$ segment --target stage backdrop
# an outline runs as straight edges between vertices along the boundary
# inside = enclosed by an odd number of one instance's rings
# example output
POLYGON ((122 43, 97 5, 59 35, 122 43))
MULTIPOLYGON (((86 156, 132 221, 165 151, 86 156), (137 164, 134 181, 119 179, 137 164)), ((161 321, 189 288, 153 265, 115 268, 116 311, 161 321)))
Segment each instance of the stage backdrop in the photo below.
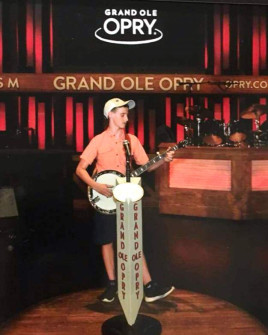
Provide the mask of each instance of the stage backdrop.
MULTIPOLYGON (((189 117, 185 108, 190 105, 200 105, 211 110, 215 118, 226 123, 239 119, 242 112, 254 103, 267 104, 268 73, 267 68, 267 6, 230 4, 165 1, 136 1, 34 0, 0 0, 0 87, 0 122, 1 148, 36 148, 44 150, 57 148, 61 150, 70 149, 80 152, 92 137, 104 129, 102 108, 106 100, 115 96, 125 99, 135 98, 137 105, 130 118, 129 131, 136 134, 148 152, 154 152, 159 141, 155 136, 157 128, 163 125, 170 127, 177 141, 184 138, 184 127, 177 123, 177 117, 189 117)), ((251 120, 245 120, 248 128, 255 127, 251 120)))

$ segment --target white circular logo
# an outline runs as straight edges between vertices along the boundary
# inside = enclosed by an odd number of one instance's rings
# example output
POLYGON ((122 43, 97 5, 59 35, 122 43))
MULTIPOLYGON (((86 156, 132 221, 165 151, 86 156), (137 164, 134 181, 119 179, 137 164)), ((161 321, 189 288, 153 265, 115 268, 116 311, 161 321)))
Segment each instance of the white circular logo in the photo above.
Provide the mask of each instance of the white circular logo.
POLYGON ((95 37, 100 40, 109 43, 117 44, 134 45, 152 43, 160 40, 164 36, 161 30, 156 28, 157 18, 157 10, 146 10, 142 9, 138 11, 133 9, 123 10, 122 9, 118 10, 113 9, 111 10, 105 9, 105 15, 109 16, 104 22, 102 27, 97 29, 95 32, 95 37))

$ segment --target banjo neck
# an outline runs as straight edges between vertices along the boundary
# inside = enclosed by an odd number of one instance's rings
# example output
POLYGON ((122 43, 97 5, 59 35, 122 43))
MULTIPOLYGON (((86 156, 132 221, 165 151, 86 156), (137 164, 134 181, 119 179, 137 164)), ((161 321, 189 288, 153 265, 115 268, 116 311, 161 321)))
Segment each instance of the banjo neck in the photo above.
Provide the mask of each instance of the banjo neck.
POLYGON ((164 159, 169 151, 174 151, 178 149, 179 148, 183 147, 187 144, 186 141, 180 141, 179 143, 170 148, 166 151, 161 154, 159 154, 142 166, 131 172, 131 177, 137 177, 141 175, 141 174, 145 172, 152 166, 158 162, 164 159))

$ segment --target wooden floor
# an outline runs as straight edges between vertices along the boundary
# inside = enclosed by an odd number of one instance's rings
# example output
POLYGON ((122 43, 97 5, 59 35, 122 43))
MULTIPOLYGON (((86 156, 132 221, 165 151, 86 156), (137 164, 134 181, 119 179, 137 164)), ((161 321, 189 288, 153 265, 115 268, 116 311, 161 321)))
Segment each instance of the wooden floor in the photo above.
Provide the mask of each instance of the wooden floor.
MULTIPOLYGON (((254 318, 242 310, 227 302, 204 295, 192 292, 180 290, 175 290, 170 296, 165 299, 152 303, 147 303, 143 302, 140 310, 140 314, 145 314, 157 319, 162 323, 162 335, 241 335, 255 335, 268 334, 268 330, 254 318)), ((100 291, 96 290, 88 290, 58 297, 35 306, 21 314, 15 319, 11 320, 0 332, 3 335, 81 335, 97 335, 101 334, 101 327, 104 321, 116 315, 122 314, 121 308, 118 300, 110 304, 101 303, 96 299, 100 291)))

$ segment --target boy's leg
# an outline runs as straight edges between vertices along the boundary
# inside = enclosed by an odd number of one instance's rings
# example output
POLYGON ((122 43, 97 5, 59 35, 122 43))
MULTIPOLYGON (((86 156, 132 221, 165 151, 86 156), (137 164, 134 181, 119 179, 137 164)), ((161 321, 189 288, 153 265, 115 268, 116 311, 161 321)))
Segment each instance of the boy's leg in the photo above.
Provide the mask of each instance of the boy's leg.
POLYGON ((109 244, 102 245, 102 255, 106 271, 109 281, 109 282, 105 290, 99 297, 100 300, 107 303, 107 302, 111 302, 115 299, 117 291, 117 285, 115 273, 114 251, 113 247, 113 243, 109 243, 109 244))
POLYGON ((143 253, 143 258, 142 256, 143 262, 143 284, 145 285, 147 284, 152 280, 151 277, 147 264, 144 254, 143 253))
POLYGON ((109 244, 102 245, 102 255, 105 267, 109 280, 116 280, 115 273, 114 254, 113 243, 109 243, 109 244))
POLYGON ((167 296, 175 289, 173 286, 162 287, 156 282, 152 281, 150 273, 147 264, 144 254, 143 257, 143 279, 144 287, 145 301, 148 302, 153 302, 166 297, 167 296))

